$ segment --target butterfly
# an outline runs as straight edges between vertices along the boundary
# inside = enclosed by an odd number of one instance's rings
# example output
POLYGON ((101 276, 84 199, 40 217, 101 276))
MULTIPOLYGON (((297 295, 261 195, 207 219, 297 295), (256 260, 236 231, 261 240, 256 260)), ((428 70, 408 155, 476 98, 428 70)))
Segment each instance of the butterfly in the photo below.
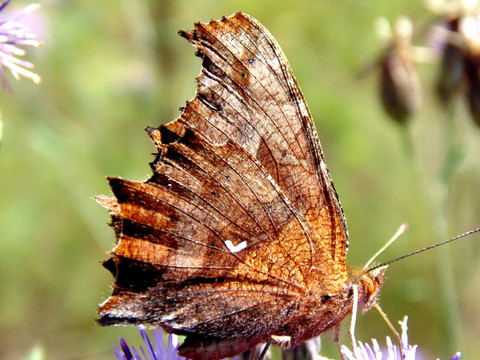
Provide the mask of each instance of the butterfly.
POLYGON ((187 103, 178 119, 157 128, 146 128, 158 151, 151 165, 153 175, 144 182, 112 177, 108 178, 114 197, 102 196, 96 199, 109 210, 116 235, 116 244, 104 266, 115 276, 112 295, 99 306, 99 324, 104 325, 149 324, 186 337, 178 353, 188 358, 210 360, 233 356, 264 342, 294 347, 336 326, 352 311, 354 292, 358 291, 358 306, 367 310, 374 304, 386 267, 354 272, 347 271, 348 232, 345 217, 325 161, 311 114, 283 51, 265 27, 248 15, 240 12, 220 20, 195 24, 194 30, 178 32, 197 48, 202 64, 195 97, 187 103))

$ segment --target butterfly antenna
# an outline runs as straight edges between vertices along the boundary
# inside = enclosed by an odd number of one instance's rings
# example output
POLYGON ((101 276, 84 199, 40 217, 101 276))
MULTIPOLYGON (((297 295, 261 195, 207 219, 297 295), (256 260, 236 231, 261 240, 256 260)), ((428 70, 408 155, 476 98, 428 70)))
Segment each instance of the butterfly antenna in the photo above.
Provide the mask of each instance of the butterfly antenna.
POLYGON ((470 235, 475 233, 480 232, 480 228, 479 228, 472 230, 445 241, 417 250, 413 252, 394 259, 386 262, 382 264, 374 266, 373 268, 368 269, 368 271, 370 271, 380 267, 389 265, 390 264, 411 256, 440 246, 470 235))
MULTIPOLYGON (((398 237, 402 234, 408 229, 408 225, 407 223, 403 223, 399 228, 397 231, 389 241, 371 257, 369 261, 365 264, 364 269, 366 270, 373 261, 386 249, 395 241, 396 241, 398 237)), ((369 271, 384 265, 386 265, 390 263, 389 261, 388 263, 380 265, 368 270, 369 271)))

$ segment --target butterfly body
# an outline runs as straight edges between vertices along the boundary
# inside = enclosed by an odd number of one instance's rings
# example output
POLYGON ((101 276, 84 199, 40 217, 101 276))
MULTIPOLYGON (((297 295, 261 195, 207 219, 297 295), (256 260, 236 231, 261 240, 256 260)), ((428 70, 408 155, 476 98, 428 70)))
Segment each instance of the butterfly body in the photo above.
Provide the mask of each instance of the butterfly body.
POLYGON ((153 175, 145 182, 108 178, 115 197, 98 197, 98 201, 110 211, 118 242, 104 266, 116 276, 112 294, 99 308, 99 323, 104 325, 145 324, 160 326, 170 332, 188 336, 178 352, 188 358, 213 360, 235 355, 271 339, 280 344, 293 347, 335 326, 351 311, 353 304, 353 285, 358 287, 360 308, 368 309, 375 300, 385 269, 353 276, 347 272, 345 259, 348 246, 346 221, 325 162, 314 124, 300 89, 283 53, 275 40, 261 24, 246 14, 239 13, 207 24, 197 23, 194 30, 179 32, 197 47, 203 63, 195 98, 187 103, 180 117, 169 124, 147 129, 159 152, 151 164, 153 175))

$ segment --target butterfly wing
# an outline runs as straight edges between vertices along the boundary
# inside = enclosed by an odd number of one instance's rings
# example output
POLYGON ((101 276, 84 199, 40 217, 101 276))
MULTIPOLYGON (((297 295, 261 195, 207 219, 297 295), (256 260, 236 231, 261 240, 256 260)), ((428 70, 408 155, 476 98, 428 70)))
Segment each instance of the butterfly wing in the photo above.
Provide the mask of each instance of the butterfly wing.
MULTIPOLYGON (((233 355, 275 335, 287 334, 295 340, 302 338, 293 331, 293 323, 307 320, 312 312, 319 311, 318 304, 300 300, 307 294, 320 296, 337 293, 346 280, 345 258, 347 247, 347 232, 344 216, 324 160, 313 122, 301 92, 285 57, 278 44, 262 25, 246 14, 238 14, 205 24, 197 23, 193 31, 180 33, 197 47, 203 63, 195 98, 188 103, 178 119, 164 126, 146 129, 158 148, 157 158, 152 162, 153 176, 145 183, 115 178, 109 179, 115 198, 98 198, 110 211, 118 242, 105 266, 116 276, 113 293, 99 308, 100 323, 107 325, 144 323, 159 325, 172 332, 188 335, 181 352, 189 357, 210 359, 233 355)), ((329 315, 324 316, 325 325, 331 320, 329 315)))

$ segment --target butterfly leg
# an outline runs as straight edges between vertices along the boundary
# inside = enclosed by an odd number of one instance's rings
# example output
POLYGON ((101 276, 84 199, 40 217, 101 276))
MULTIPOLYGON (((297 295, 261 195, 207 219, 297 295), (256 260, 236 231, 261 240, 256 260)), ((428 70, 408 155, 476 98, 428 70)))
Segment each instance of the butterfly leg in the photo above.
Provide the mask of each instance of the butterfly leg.
MULTIPOLYGON (((358 289, 357 285, 353 285, 353 299, 350 328, 348 332, 351 339, 352 347, 354 354, 356 353, 357 341, 356 343, 355 332, 356 319, 358 308, 358 289)), ((342 360, 346 360, 341 350, 342 346, 340 342, 340 324, 338 323, 335 328, 335 343, 337 344, 342 360)))
POLYGON ((358 287, 357 285, 353 285, 353 301, 351 317, 351 321, 349 331, 349 335, 351 339, 352 347, 353 350, 355 351, 357 344, 355 336, 355 332, 356 320, 358 308, 358 287))
POLYGON ((342 344, 340 342, 340 323, 339 323, 335 325, 335 333, 334 342, 335 342, 337 346, 342 360, 346 360, 342 353, 341 348, 342 344))
POLYGON ((270 346, 272 342, 272 338, 268 339, 260 355, 257 360, 262 360, 264 359, 269 347, 271 347, 270 346))

